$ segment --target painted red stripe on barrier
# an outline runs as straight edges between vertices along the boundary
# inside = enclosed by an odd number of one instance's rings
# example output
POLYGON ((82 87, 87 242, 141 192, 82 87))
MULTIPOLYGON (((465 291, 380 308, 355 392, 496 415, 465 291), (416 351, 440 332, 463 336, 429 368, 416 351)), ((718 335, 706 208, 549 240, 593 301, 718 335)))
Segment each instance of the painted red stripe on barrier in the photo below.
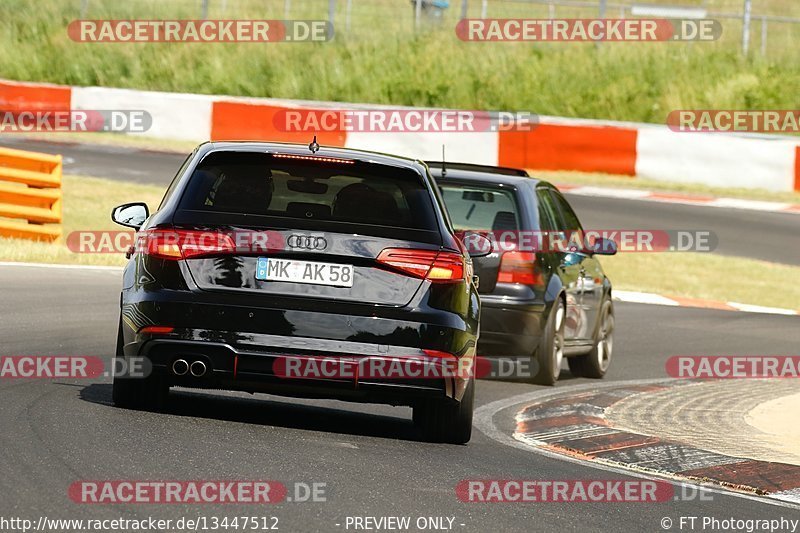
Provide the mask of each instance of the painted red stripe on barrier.
POLYGON ((794 191, 800 191, 800 146, 797 146, 795 156, 795 166, 794 171, 795 169, 794 180, 794 191))
POLYGON ((637 130, 617 127, 540 124, 530 132, 509 131, 499 133, 499 165, 544 170, 569 170, 606 173, 635 176, 637 130))
MULTIPOLYGON (((280 131, 275 125, 276 114, 286 111, 285 107, 229 101, 213 102, 211 136, 211 140, 254 140, 301 143, 306 144, 310 143, 313 137, 314 132, 294 132, 280 131)), ((343 147, 346 139, 346 132, 329 132, 321 131, 316 133, 320 145, 329 146, 343 147)))
POLYGON ((0 84, 0 108, 6 111, 27 111, 36 110, 59 111, 69 110, 71 105, 71 87, 43 84, 24 83, 2 80, 0 84))

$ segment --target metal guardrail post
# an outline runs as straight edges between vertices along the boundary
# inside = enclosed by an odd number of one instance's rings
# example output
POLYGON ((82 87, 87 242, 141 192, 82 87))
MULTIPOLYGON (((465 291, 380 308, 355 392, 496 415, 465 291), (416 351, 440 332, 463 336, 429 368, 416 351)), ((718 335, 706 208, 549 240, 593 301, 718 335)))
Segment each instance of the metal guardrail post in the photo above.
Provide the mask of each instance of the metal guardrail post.
POLYGON ((752 6, 752 0, 744 0, 742 44, 742 49, 743 55, 747 56, 749 51, 750 33, 752 6))

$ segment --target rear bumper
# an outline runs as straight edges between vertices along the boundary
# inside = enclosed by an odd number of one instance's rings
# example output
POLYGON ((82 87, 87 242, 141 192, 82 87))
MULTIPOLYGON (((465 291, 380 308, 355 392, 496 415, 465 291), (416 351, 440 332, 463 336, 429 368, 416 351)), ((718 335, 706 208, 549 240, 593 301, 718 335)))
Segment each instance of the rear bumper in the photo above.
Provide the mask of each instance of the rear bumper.
POLYGON ((174 338, 154 338, 140 339, 138 355, 149 359, 154 373, 161 374, 171 386, 257 392, 299 397, 336 399, 349 401, 409 405, 428 399, 450 398, 456 401, 467 380, 458 375, 440 375, 414 378, 407 375, 397 377, 388 371, 393 362, 406 362, 401 368, 407 368, 423 357, 419 355, 362 355, 326 353, 312 355, 265 346, 258 350, 237 348, 225 343, 184 340, 172 334, 174 338), (197 378, 189 373, 177 376, 173 370, 173 363, 180 358, 190 363, 201 360, 206 366, 206 374, 197 378), (310 374, 301 370, 292 372, 290 361, 308 361, 310 358, 317 362, 313 369, 324 369, 310 374), (323 362, 339 362, 325 368, 323 362), (358 375, 367 368, 366 376, 358 375), (375 373, 376 368, 386 372, 375 373))
POLYGON ((428 309, 409 310, 391 309, 382 316, 336 314, 304 309, 291 310, 239 305, 234 305, 223 296, 208 296, 176 291, 123 294, 123 318, 124 356, 143 356, 150 361, 154 372, 162 374, 170 385, 186 387, 258 392, 300 397, 339 399, 349 401, 411 405, 430 399, 460 400, 468 382, 468 374, 439 372, 419 377, 412 373, 383 375, 356 370, 352 375, 327 377, 286 375, 287 361, 310 357, 320 360, 338 360, 350 365, 358 360, 360 367, 387 369, 392 361, 408 362, 428 358, 423 349, 453 354, 450 358, 468 365, 476 354, 476 333, 471 325, 455 314, 428 309), (179 359, 204 362, 208 370, 204 376, 175 375, 171 365, 179 359), (174 327, 171 333, 152 335, 141 329, 151 325, 174 327), (139 296, 135 302, 125 296, 139 296))
POLYGON ((529 356, 533 354, 538 346, 541 338, 545 317, 546 305, 542 302, 508 299, 487 295, 482 298, 481 323, 481 331, 478 346, 478 354, 482 356, 508 356, 512 357, 529 356))

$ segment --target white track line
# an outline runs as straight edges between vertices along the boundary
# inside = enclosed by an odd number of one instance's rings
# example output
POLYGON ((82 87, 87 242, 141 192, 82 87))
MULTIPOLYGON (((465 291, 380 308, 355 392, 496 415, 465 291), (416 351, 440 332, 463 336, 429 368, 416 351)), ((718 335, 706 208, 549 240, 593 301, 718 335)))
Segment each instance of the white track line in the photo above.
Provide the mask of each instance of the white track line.
POLYGON ((740 311, 755 313, 779 314, 784 315, 796 316, 799 312, 792 310, 786 309, 753 305, 735 302, 726 302, 728 306, 734 307, 740 311))
MULTIPOLYGON (((667 306, 678 306, 699 309, 705 309, 707 308, 699 305, 691 305, 683 304, 676 300, 657 294, 632 291, 614 290, 613 293, 614 300, 623 302, 667 306)), ((790 316, 796 316, 800 314, 797 310, 755 305, 736 302, 708 302, 711 303, 722 303, 734 309, 722 309, 728 311, 735 311, 764 314, 774 314, 790 316)), ((716 309, 713 307, 706 307, 709 309, 716 309)))
POLYGON ((660 192, 635 189, 618 188, 591 186, 571 186, 564 184, 563 193, 591 197, 599 197, 646 201, 686 205, 702 207, 710 207, 781 213, 798 214, 797 205, 792 203, 729 198, 718 198, 708 199, 700 197, 694 199, 690 194, 683 197, 678 193, 660 192))
POLYGON ((614 289, 612 293, 615 299, 623 302, 649 304, 656 305, 679 306, 678 302, 669 298, 657 294, 631 291, 624 291, 614 289))

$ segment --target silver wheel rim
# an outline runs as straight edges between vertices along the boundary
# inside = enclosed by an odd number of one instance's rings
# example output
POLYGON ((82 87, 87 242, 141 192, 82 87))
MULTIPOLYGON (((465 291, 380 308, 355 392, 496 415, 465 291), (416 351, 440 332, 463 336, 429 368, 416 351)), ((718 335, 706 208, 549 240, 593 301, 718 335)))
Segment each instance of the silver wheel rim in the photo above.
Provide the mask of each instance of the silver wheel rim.
POLYGON ((553 376, 556 380, 560 375, 560 371, 563 360, 564 330, 564 311, 563 306, 559 304, 556 309, 555 322, 555 332, 553 346, 553 376))
POLYGON ((605 373, 609 365, 613 350, 613 341, 614 317, 607 305, 604 309, 599 332, 596 351, 598 367, 605 373))

